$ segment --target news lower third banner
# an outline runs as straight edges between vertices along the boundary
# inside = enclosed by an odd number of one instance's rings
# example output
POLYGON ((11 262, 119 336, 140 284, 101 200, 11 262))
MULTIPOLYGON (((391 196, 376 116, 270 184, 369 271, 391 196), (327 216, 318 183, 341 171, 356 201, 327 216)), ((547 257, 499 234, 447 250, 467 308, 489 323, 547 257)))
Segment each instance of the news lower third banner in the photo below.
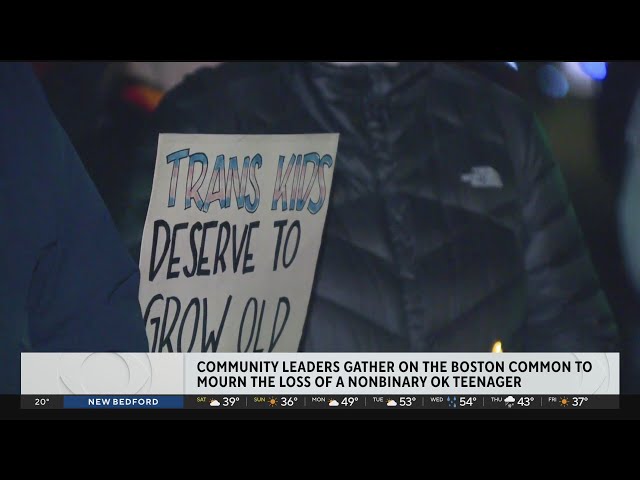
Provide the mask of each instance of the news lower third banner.
POLYGON ((82 397, 92 395, 125 396, 114 407, 153 406, 147 400, 159 397, 163 400, 154 404, 160 408, 182 407, 181 396, 244 395, 309 395, 322 396, 359 395, 368 396, 411 395, 568 395, 619 395, 619 353, 446 353, 442 354, 426 353, 196 353, 22 353, 21 392, 23 396, 44 395, 65 396, 65 403, 71 408, 88 404, 82 397))

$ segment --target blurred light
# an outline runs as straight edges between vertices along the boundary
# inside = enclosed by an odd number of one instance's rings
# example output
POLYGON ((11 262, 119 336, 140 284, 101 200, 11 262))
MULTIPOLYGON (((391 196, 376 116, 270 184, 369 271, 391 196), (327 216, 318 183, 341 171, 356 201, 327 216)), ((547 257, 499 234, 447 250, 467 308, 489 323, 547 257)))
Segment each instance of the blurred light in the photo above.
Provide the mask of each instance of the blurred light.
POLYGON ((558 66, 564 73, 569 83, 571 94, 584 97, 592 97, 598 90, 599 82, 594 81, 592 77, 585 73, 580 62, 558 62, 558 66))
POLYGON ((595 80, 603 80, 607 75, 607 69, 606 62, 579 62, 580 69, 587 75, 591 78, 595 80))
POLYGON ((505 62, 508 66, 517 71, 518 71, 518 67, 517 62, 505 62))
POLYGON ((553 65, 548 64, 541 67, 538 71, 538 79, 539 85, 543 93, 553 98, 562 98, 566 96, 569 90, 569 82, 563 73, 553 65))

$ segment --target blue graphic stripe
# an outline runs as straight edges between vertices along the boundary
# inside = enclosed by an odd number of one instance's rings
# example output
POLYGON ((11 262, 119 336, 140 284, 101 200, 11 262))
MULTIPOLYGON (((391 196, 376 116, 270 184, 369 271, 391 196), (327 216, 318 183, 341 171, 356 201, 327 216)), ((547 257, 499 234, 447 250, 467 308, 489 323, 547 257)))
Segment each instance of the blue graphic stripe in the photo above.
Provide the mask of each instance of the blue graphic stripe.
POLYGON ((79 395, 75 396, 64 396, 64 408, 67 409, 162 409, 181 409, 184 405, 184 400, 183 396, 120 396, 98 395, 79 395))

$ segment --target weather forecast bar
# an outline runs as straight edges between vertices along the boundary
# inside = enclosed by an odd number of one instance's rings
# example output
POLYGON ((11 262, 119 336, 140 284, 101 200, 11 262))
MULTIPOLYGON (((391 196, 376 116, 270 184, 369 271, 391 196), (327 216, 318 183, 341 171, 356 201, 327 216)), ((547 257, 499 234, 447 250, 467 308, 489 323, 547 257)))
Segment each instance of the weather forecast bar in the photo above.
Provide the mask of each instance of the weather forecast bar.
POLYGON ((564 395, 560 394, 515 396, 511 395, 417 395, 408 396, 388 395, 272 395, 263 395, 154 395, 139 396, 127 395, 21 395, 21 408, 26 409, 206 409, 210 410, 249 409, 257 410, 290 409, 312 410, 325 409, 329 410, 348 409, 445 409, 451 410, 466 409, 505 410, 521 409, 568 409, 619 409, 619 395, 564 395))

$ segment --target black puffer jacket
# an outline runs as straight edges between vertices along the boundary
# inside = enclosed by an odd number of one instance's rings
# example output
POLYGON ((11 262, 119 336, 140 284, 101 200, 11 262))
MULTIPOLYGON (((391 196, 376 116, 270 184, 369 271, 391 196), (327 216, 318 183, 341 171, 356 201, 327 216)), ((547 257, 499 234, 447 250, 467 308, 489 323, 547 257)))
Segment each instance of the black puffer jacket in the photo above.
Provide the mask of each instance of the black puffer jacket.
POLYGON ((126 198, 127 214, 117 219, 133 252, 137 255, 150 192, 158 133, 262 134, 336 132, 341 134, 332 194, 302 348, 307 351, 488 351, 499 338, 507 351, 599 351, 615 349, 615 329, 606 300, 600 289, 560 174, 534 117, 515 96, 474 74, 444 64, 412 63, 398 66, 366 65, 343 67, 325 64, 289 63, 285 64, 227 64, 219 68, 200 70, 167 95, 157 112, 154 130, 136 163, 137 172, 126 198))

